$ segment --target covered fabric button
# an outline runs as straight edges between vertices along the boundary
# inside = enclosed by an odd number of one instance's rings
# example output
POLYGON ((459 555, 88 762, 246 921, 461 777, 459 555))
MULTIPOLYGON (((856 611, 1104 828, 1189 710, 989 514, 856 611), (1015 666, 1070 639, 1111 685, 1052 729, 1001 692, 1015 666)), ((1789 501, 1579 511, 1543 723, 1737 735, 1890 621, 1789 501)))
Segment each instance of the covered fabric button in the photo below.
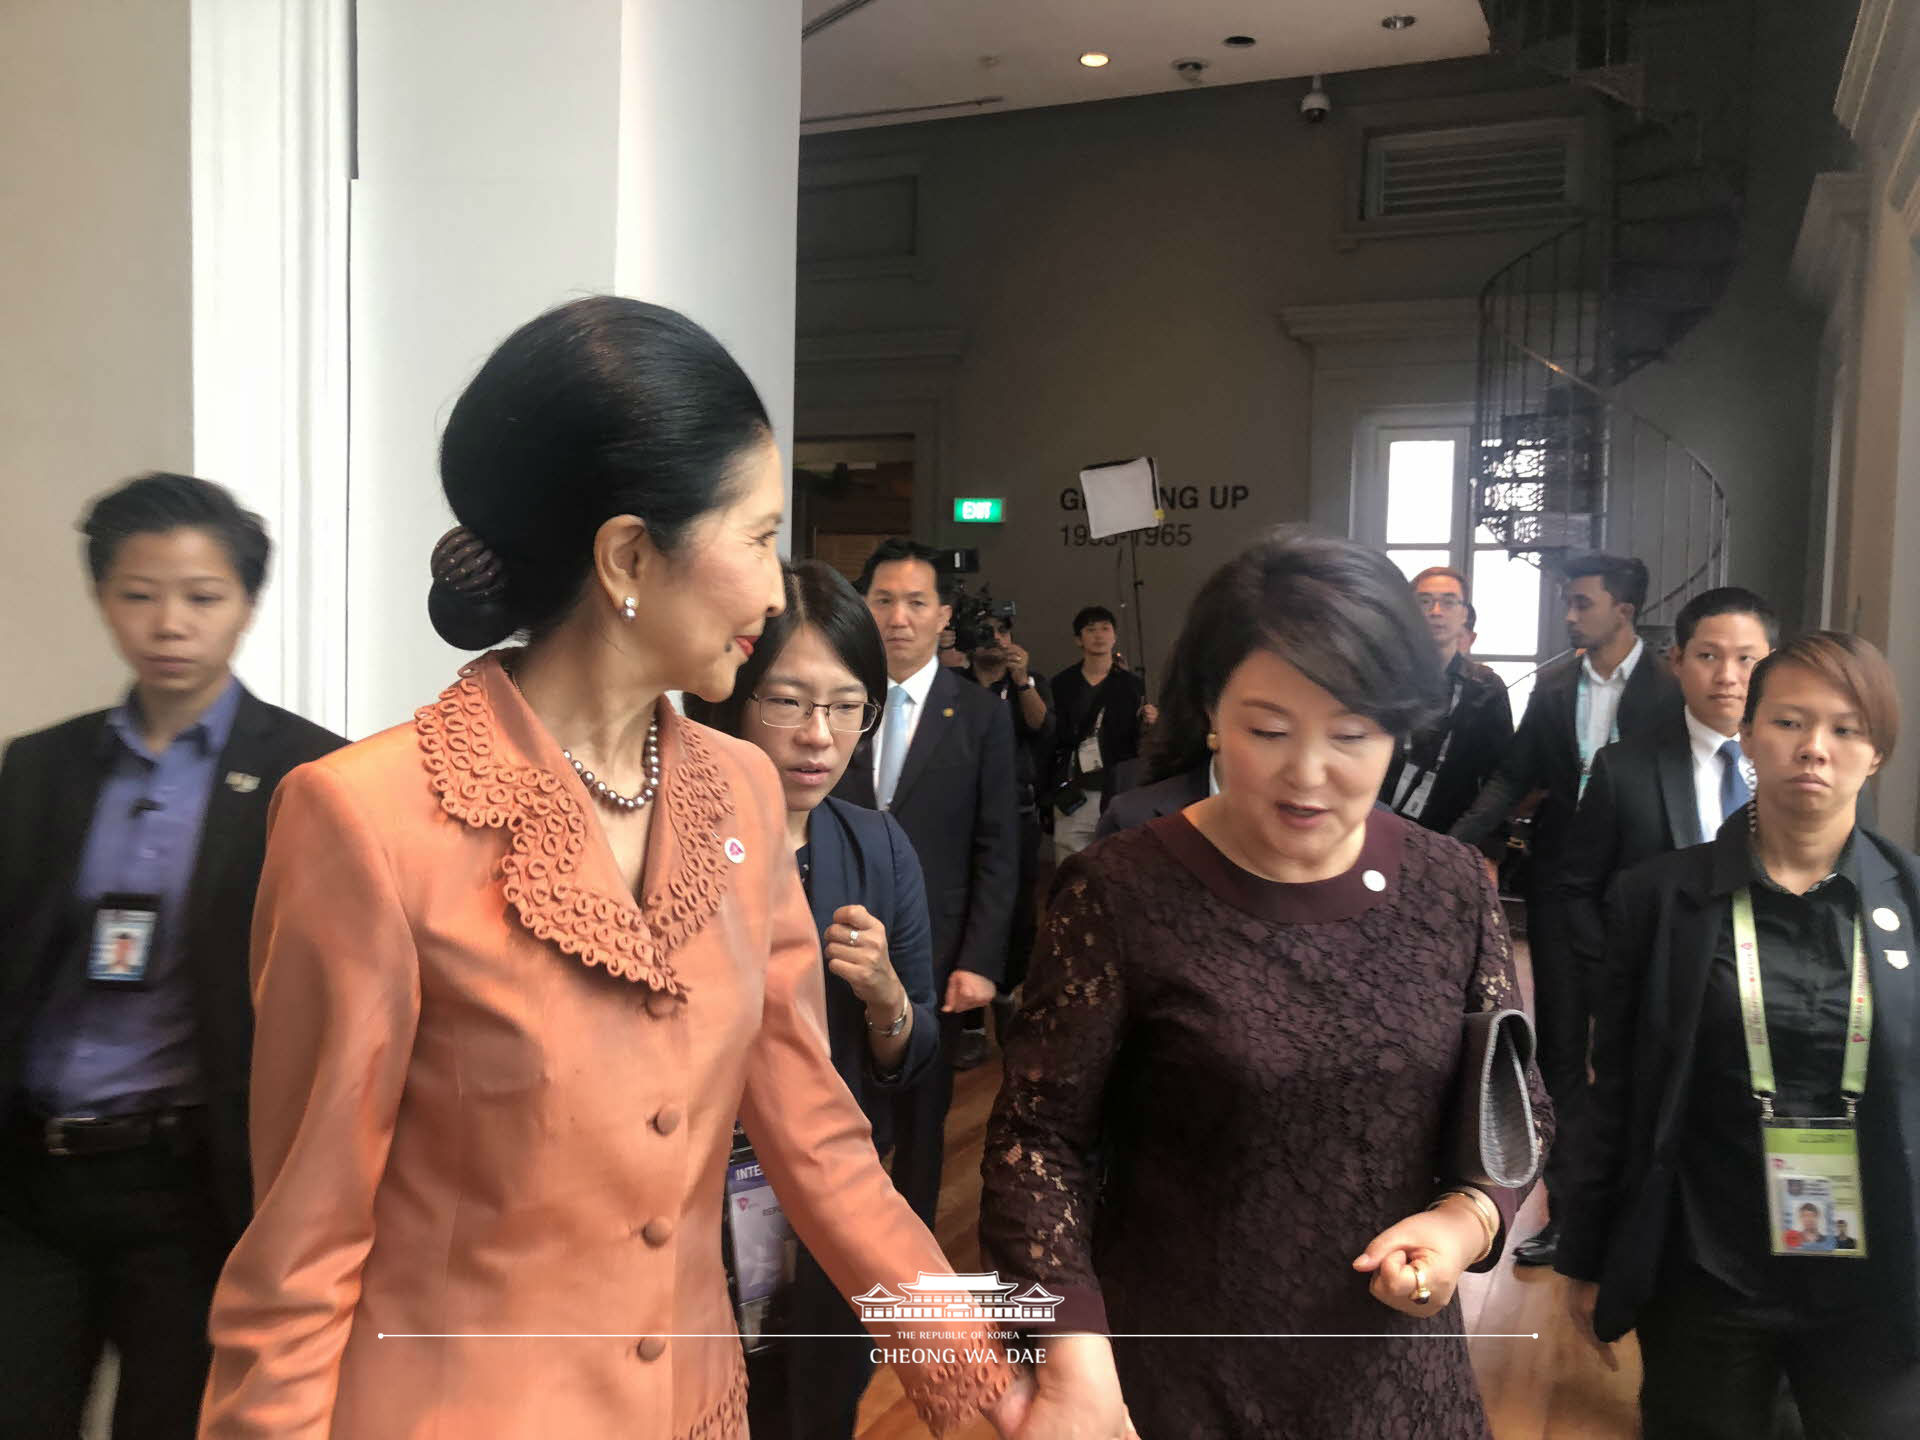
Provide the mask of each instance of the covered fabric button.
POLYGON ((652 1123, 657 1132, 663 1136, 672 1134, 679 1126, 683 1118, 683 1112, 679 1106, 672 1104, 664 1105, 654 1116, 652 1123))
POLYGON ((652 1362, 660 1357, 667 1347, 667 1341, 660 1337, 646 1337, 638 1342, 634 1351, 642 1361, 652 1362))
POLYGON ((646 1223, 641 1232, 647 1243, 656 1247, 664 1246, 672 1237, 676 1228, 670 1219, 663 1217, 657 1217, 646 1223))

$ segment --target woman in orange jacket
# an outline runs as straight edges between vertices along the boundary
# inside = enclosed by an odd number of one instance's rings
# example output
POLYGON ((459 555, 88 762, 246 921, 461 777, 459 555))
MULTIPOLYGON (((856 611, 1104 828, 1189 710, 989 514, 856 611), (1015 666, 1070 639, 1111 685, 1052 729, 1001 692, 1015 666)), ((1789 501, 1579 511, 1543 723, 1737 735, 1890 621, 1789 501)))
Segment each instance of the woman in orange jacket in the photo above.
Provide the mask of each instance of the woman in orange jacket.
MULTIPOLYGON (((847 1295, 950 1272, 942 1253, 881 1172, 864 1118, 829 1059, 818 941, 789 849, 781 786, 762 752, 676 716, 665 691, 723 698, 781 596, 782 466, 761 401, 726 350, 684 316, 631 300, 595 296, 539 316, 500 346, 455 405, 442 441, 442 483, 461 526, 437 547, 429 609, 443 638, 470 651, 525 638, 472 664, 412 721, 294 772, 278 792, 254 931, 255 1063, 252 1102, 257 1214, 222 1275, 211 1322, 216 1353, 201 1425, 204 1437, 744 1437, 744 1374, 718 1246, 723 1177, 735 1116, 742 1117, 796 1232, 847 1295)), ((886 1344, 921 1415, 939 1433, 984 1411, 1005 1434, 1112 1436, 1126 1426, 1116 1390, 1076 1371, 1070 1346, 1039 1386, 1015 1374, 980 1323, 926 1321, 886 1344)))

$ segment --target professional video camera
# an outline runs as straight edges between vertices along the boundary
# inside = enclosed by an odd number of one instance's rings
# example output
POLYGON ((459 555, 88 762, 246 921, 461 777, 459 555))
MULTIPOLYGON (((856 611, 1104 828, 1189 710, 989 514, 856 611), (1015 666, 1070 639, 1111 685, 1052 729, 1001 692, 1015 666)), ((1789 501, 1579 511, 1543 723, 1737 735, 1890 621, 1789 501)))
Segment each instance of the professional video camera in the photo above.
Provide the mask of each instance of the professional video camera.
POLYGON ((992 645, 995 637, 991 622, 1001 620, 1011 625, 1016 615, 1016 605, 1014 601, 994 602, 989 585, 982 583, 977 594, 971 592, 963 585, 957 584, 952 609, 951 627, 954 633, 956 649, 970 656, 975 650, 992 645))

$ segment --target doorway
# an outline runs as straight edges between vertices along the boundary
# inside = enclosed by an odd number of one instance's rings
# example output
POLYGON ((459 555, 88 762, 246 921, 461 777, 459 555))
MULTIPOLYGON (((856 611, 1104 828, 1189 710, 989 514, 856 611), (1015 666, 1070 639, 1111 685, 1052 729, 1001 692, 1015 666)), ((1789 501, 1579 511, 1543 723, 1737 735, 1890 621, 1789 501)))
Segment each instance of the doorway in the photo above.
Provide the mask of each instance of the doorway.
POLYGON ((916 441, 912 434, 824 436, 796 440, 794 447, 792 557, 820 559, 854 581, 877 544, 886 537, 912 534, 916 441))

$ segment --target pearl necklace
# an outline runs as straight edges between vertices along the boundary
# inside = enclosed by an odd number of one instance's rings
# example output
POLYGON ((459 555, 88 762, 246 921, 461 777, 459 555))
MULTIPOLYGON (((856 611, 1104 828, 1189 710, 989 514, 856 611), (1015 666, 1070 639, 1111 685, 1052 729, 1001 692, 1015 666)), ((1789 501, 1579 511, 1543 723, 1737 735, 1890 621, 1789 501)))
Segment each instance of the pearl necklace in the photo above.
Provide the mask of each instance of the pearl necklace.
MULTIPOLYGON (((660 765, 658 739, 658 719, 656 714, 650 721, 644 749, 644 762, 648 777, 643 791, 636 796, 624 796, 600 779, 567 749, 563 748, 562 754, 594 798, 614 809, 630 813, 643 808, 654 799, 660 785, 660 765)), ((520 689, 516 665, 509 664, 503 659, 500 666, 516 689, 520 689)))
POLYGON ((647 777, 644 789, 636 796, 623 795, 601 780, 568 750, 563 749, 563 755, 595 798, 615 809, 627 812, 638 811, 654 799, 660 785, 660 765, 658 741, 658 716, 649 722, 644 755, 647 777))

